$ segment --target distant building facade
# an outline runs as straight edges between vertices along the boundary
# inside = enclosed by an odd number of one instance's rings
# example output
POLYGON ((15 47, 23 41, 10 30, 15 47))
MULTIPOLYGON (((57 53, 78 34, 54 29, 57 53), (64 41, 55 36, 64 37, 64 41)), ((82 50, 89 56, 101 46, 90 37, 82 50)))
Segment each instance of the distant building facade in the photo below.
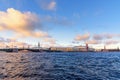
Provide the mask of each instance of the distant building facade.
POLYGON ((92 48, 87 47, 89 46, 85 47, 87 46, 77 46, 73 47, 51 47, 50 50, 53 51, 60 51, 71 52, 78 51, 76 52, 81 52, 94 51, 94 49, 92 48))

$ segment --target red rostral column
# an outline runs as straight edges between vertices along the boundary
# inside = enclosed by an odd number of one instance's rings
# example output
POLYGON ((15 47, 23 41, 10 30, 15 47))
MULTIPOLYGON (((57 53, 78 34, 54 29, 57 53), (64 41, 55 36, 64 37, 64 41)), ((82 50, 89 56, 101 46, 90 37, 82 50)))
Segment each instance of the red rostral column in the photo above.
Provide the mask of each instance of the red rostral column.
POLYGON ((86 51, 88 51, 88 47, 89 49, 87 42, 86 44, 86 51))

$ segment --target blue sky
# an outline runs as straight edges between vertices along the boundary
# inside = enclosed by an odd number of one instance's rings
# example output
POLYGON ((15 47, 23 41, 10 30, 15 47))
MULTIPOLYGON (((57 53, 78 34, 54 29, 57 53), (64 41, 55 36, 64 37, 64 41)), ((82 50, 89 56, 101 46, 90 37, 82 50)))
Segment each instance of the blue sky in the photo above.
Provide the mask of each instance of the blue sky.
MULTIPOLYGON (((118 0, 28 0, 30 1, 26 0, 0 0, 0 12, 4 12, 8 13, 7 10, 11 8, 24 14, 24 12, 30 12, 38 16, 40 25, 39 25, 37 24, 38 27, 40 26, 40 29, 38 30, 46 32, 50 37, 49 38, 48 42, 52 40, 53 41, 54 40, 56 44, 63 45, 75 45, 71 42, 80 42, 80 44, 81 44, 88 41, 88 42, 92 41, 101 42, 106 41, 115 43, 115 41, 118 45, 120 38, 119 40, 120 34, 119 30, 120 28, 120 15, 120 4, 119 6, 120 1, 118 0), (102 35, 103 39, 101 41, 97 39, 96 41, 93 37, 97 35, 99 37, 101 37, 102 35), (103 38, 107 36, 104 35, 108 35, 113 36, 110 38, 103 38), (90 34, 86 37, 84 36, 88 34, 90 34), (78 37, 77 38, 77 39, 74 38, 78 37), (82 39, 85 38, 87 39, 82 39)), ((13 38, 10 36, 15 36, 16 33, 21 33, 17 30, 12 30, 13 28, 14 27, 10 28, 9 27, 8 25, 8 29, 4 30, 1 31, 0 36, 2 37, 9 38, 13 38), (5 36, 2 35, 4 34, 5 36)), ((23 42, 27 42, 30 44, 35 44, 35 42, 43 41, 41 39, 41 37, 37 37, 25 36, 25 38, 20 37, 16 39, 23 42)), ((33 30, 37 31, 38 28, 36 28, 33 30)), ((0 22, 1 23, 0 25, 1 27, 2 22, 0 22)), ((43 38, 42 38, 44 43, 45 43, 43 38)), ((100 44, 105 44, 103 43, 98 43, 100 44)), ((96 44, 93 45, 96 45, 97 43, 96 44)))

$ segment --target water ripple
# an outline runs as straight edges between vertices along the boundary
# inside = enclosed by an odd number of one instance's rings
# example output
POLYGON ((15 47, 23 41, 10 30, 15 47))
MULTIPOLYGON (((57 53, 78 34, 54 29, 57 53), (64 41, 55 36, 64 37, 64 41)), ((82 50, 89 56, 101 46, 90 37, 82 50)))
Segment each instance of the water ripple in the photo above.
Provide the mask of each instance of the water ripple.
POLYGON ((119 52, 109 53, 70 53, 65 52, 63 53, 0 53, 0 80, 120 80, 120 56, 119 52))

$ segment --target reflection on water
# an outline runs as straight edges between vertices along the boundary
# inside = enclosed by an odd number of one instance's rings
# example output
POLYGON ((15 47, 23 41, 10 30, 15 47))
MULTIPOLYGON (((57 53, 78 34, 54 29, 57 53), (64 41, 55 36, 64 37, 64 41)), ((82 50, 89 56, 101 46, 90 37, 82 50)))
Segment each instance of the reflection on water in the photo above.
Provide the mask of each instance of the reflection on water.
POLYGON ((65 52, 67 53, 0 53, 0 80, 119 80, 120 78, 120 54, 119 52, 107 53, 69 53, 65 52))
POLYGON ((25 79, 21 76, 24 75, 25 71, 25 70, 27 67, 29 63, 27 55, 26 57, 25 54, 10 53, 0 53, 0 79, 9 80, 13 80, 13 79, 17 80, 21 80, 25 79))

